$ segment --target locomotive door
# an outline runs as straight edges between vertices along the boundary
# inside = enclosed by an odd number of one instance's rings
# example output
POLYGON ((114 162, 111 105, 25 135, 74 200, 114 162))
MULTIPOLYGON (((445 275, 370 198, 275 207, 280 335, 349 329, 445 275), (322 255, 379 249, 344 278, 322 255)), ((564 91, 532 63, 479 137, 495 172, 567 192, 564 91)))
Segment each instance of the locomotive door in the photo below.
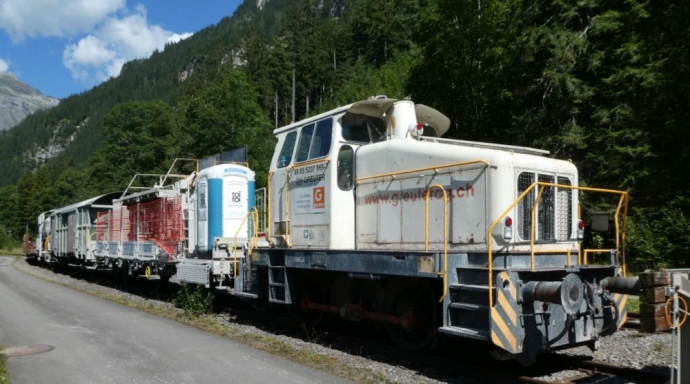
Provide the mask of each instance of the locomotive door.
POLYGON ((290 245, 327 247, 330 241, 329 221, 330 193, 331 174, 333 169, 328 156, 331 151, 334 121, 331 116, 289 132, 279 138, 280 151, 274 159, 275 167, 271 175, 271 217, 272 235, 279 238, 284 236, 290 245))
POLYGON ((332 174, 334 169, 328 156, 330 152, 333 133, 333 118, 329 117, 313 123, 308 124, 301 128, 295 153, 294 164, 290 169, 289 180, 289 210, 288 221, 290 237, 291 244, 298 247, 317 247, 322 248, 330 246, 330 215, 332 188, 331 184, 332 174))

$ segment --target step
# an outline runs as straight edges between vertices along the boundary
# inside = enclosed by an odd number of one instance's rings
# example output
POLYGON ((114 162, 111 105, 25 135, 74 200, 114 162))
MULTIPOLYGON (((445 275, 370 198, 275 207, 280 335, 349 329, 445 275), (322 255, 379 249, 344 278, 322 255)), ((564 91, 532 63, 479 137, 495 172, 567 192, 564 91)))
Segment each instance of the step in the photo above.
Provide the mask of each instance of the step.
POLYGON ((486 285, 482 285, 460 284, 449 284, 449 289, 471 291, 488 292, 488 286, 486 285))
POLYGON ((269 285, 269 286, 276 287, 285 287, 285 284, 283 283, 270 282, 269 285))
POLYGON ((460 302, 456 302, 454 303, 450 303, 449 307, 451 308, 458 309, 476 311, 481 311, 488 312, 490 308, 486 305, 475 304, 471 303, 460 302))
POLYGON ((240 292, 236 291, 235 290, 234 295, 242 298, 253 299, 259 298, 258 297, 258 295, 253 293, 247 292, 240 292))
POLYGON ((439 327, 439 332, 455 336, 477 339, 477 340, 488 341, 489 339, 489 332, 488 330, 472 328, 468 328, 452 326, 448 326, 446 327, 439 327))

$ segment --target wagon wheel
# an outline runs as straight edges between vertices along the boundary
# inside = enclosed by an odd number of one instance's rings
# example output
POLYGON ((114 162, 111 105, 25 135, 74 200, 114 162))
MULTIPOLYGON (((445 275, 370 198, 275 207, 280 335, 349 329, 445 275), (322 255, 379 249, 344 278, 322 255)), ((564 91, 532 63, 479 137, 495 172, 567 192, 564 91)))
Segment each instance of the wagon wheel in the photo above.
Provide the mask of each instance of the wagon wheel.
POLYGON ((435 344, 436 336, 437 320, 436 322, 438 300, 434 295, 433 290, 427 282, 417 280, 413 281, 395 280, 386 288, 385 297, 386 314, 398 317, 407 317, 412 319, 411 325, 403 326, 392 324, 386 324, 386 331, 394 343, 403 349, 411 351, 418 351, 430 348, 435 344))

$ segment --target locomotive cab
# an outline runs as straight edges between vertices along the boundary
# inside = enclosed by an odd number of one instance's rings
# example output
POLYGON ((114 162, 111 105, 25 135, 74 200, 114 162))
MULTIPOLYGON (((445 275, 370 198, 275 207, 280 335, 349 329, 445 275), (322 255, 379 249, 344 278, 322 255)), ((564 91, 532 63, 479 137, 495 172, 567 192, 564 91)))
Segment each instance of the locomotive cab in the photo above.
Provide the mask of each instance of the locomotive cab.
POLYGON ((356 249, 355 221, 356 201, 354 194, 356 183, 356 153, 360 147, 395 139, 416 139, 422 135, 431 136, 441 135, 448 130, 450 122, 443 114, 431 108, 405 100, 401 101, 382 98, 378 98, 352 104, 274 131, 278 141, 272 160, 270 174, 271 201, 270 222, 272 245, 283 247, 302 247, 312 249, 356 249))

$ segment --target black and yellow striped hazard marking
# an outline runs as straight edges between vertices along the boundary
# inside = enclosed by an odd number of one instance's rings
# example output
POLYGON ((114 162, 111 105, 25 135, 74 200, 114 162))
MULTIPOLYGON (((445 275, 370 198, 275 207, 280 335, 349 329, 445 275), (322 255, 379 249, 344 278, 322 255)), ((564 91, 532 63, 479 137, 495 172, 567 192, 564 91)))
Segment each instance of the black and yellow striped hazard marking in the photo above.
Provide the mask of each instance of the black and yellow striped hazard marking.
POLYGON ((615 293, 617 294, 613 294, 612 299, 616 304, 618 312, 616 317, 617 321, 617 328, 619 329, 626 322, 627 318, 627 295, 621 294, 615 293))
POLYGON ((509 277, 508 272, 500 272, 497 276, 496 282, 497 286, 496 293, 496 300, 490 316, 491 326, 491 340, 497 346, 511 353, 519 353, 521 349, 518 331, 517 296, 517 289, 509 277))

